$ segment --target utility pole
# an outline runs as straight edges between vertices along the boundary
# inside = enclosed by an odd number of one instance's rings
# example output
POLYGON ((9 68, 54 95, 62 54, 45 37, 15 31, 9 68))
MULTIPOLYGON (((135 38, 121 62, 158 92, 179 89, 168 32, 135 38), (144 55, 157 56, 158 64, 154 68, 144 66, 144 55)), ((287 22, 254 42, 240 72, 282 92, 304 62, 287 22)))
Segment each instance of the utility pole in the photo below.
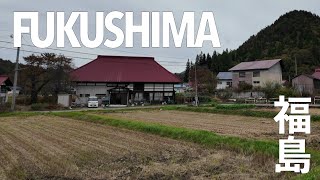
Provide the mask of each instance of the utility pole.
POLYGON ((11 111, 14 111, 15 109, 16 96, 17 84, 18 75, 19 65, 19 59, 20 47, 17 47, 17 51, 16 60, 15 69, 14 80, 13 91, 12 98, 11 111))
POLYGON ((298 72, 297 67, 297 60, 295 55, 295 76, 299 75, 298 74, 298 73, 297 70, 298 72))
POLYGON ((196 63, 195 64, 195 105, 198 106, 198 89, 197 76, 196 63))

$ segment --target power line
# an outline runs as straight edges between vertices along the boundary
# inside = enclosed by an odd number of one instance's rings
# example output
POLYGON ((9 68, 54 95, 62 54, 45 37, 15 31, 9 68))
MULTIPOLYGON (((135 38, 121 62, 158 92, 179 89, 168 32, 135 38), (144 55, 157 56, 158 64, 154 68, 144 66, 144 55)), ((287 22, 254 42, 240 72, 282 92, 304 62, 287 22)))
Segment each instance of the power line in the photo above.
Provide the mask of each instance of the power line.
MULTIPOLYGON (((92 60, 92 58, 79 57, 71 56, 64 56, 68 58, 75 59, 75 58, 77 59, 92 60)), ((22 49, 20 51, 26 52, 40 54, 44 52, 42 52, 34 51, 22 49)), ((178 64, 172 65, 174 64, 164 64, 164 66, 186 66, 184 65, 178 64)), ((7 47, 0 46, 0 48, 5 49, 12 50, 16 50, 15 48, 7 47)), ((160 62, 159 60, 158 62, 160 62)))
MULTIPOLYGON (((86 55, 90 55, 97 56, 100 54, 96 54, 84 52, 74 51, 61 49, 46 47, 48 48, 44 48, 46 49, 58 51, 73 53, 81 54, 86 55)), ((159 62, 174 63, 184 63, 186 62, 181 62, 175 61, 177 62, 171 61, 156 61, 159 62)), ((8 41, 4 41, 0 40, 0 42, 8 44, 13 44, 13 43, 8 41)), ((29 47, 36 48, 32 45, 26 44, 22 44, 23 46, 27 46, 29 47)), ((75 58, 83 59, 84 58, 76 57, 75 58)), ((177 59, 179 59, 178 57, 177 59)))
MULTIPOLYGON (((153 55, 142 53, 128 51, 116 49, 109 49, 107 50, 112 51, 126 53, 139 55, 146 56, 153 56, 153 55)), ((189 58, 179 57, 163 56, 156 56, 158 57, 172 59, 180 59, 185 60, 189 58)), ((97 48, 102 50, 106 50, 107 49, 100 48, 102 47, 97 47, 97 48)), ((30 34, 25 34, 28 35, 30 36, 30 34)), ((63 51, 67 51, 69 50, 65 50, 63 51)), ((25 45, 27 44, 22 44, 25 45)), ((53 49, 55 48, 50 48, 53 49)), ((55 49, 58 50, 60 49, 55 49)), ((86 53, 89 54, 91 53, 86 53)), ((28 46, 30 46, 29 44, 28 46)), ((79 53, 78 51, 77 53, 79 53)))

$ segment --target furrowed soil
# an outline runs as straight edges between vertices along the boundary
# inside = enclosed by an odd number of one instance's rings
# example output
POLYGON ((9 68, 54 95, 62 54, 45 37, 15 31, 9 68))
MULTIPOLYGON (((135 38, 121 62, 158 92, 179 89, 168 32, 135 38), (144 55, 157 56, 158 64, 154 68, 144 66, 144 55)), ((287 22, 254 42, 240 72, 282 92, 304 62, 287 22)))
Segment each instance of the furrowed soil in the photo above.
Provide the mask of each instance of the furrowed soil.
MULTIPOLYGON (((214 132, 221 135, 227 135, 248 138, 258 139, 277 140, 281 138, 285 138, 289 135, 279 135, 278 129, 279 129, 278 125, 273 119, 269 118, 264 118, 241 116, 216 114, 208 113, 202 113, 179 111, 165 111, 155 110, 153 111, 130 111, 126 112, 106 113, 105 115, 110 117, 121 118, 139 121, 156 123, 178 127, 182 127, 186 128, 206 130, 214 132)), ((308 147, 320 150, 320 122, 311 122, 311 135, 305 135, 302 133, 296 133, 296 137, 301 137, 305 138, 307 143, 307 147, 308 147)))
MULTIPOLYGON (((129 179, 236 179, 286 179, 289 174, 274 174, 274 160, 260 155, 245 155, 231 151, 210 149, 190 143, 178 141, 153 135, 87 122, 48 116, 36 116, 26 118, 12 117, 0 118, 0 179, 129 179)), ((138 115, 151 115, 139 111, 138 115)))

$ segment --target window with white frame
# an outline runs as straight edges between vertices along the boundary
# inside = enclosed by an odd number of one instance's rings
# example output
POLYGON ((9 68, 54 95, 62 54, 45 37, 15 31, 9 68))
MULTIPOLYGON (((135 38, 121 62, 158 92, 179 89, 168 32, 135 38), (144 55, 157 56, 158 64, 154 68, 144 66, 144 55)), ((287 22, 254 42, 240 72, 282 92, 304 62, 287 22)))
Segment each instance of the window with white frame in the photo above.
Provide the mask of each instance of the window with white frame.
POLYGON ((154 93, 154 100, 157 101, 162 101, 163 99, 163 93, 154 93))
POLYGON ((244 72, 239 72, 239 77, 245 77, 246 75, 246 73, 244 72))
POLYGON ((253 77, 260 77, 260 71, 254 71, 253 73, 253 77))

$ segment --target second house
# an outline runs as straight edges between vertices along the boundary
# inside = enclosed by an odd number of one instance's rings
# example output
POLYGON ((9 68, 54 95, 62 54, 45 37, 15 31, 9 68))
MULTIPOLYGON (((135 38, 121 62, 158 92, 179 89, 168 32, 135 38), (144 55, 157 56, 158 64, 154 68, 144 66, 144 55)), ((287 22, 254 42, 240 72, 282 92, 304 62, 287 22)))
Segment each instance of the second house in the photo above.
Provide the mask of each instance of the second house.
POLYGON ((263 60, 246 62, 242 62, 228 70, 232 72, 232 87, 234 88, 238 88, 239 84, 244 83, 251 85, 254 87, 258 86, 262 86, 261 87, 265 85, 269 82, 281 84, 282 82, 282 70, 281 59, 276 59, 272 60, 263 60))

